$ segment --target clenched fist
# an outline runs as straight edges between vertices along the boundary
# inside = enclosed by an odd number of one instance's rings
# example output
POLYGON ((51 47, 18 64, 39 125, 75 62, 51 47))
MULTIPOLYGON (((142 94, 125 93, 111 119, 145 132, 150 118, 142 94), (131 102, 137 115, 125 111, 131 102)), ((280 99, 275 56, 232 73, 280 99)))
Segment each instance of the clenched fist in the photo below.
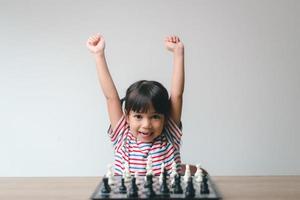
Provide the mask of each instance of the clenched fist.
POLYGON ((97 35, 94 35, 90 37, 89 38, 86 43, 87 47, 92 53, 97 54, 103 54, 104 52, 105 46, 105 42, 104 37, 99 34, 95 34, 97 35))
POLYGON ((166 49, 172 52, 183 52, 184 46, 182 42, 180 40, 178 36, 167 36, 165 39, 165 45, 166 49))

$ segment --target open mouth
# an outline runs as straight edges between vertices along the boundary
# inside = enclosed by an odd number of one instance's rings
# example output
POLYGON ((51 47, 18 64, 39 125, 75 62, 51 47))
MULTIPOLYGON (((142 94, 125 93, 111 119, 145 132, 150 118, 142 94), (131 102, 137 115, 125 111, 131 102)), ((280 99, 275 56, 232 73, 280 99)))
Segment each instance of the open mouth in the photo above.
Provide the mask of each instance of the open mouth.
POLYGON ((144 136, 148 136, 152 135, 153 132, 140 132, 139 130, 139 134, 143 135, 144 136))

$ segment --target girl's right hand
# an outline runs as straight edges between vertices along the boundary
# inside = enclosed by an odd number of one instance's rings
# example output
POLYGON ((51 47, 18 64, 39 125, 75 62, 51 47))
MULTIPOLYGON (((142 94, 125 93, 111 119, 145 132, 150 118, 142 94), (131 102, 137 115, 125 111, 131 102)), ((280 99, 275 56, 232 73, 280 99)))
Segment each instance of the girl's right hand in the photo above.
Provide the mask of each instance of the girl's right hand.
POLYGON ((92 53, 97 54, 102 54, 104 53, 105 45, 105 41, 102 35, 98 34, 94 35, 90 37, 89 38, 86 43, 87 47, 92 53))

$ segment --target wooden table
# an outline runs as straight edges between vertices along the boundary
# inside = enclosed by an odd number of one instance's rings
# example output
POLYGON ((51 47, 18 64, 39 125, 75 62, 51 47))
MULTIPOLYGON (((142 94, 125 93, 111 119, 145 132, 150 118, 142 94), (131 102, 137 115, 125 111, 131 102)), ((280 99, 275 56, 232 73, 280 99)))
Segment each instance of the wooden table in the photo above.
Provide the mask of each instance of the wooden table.
MULTIPOLYGON (((100 177, 61 177, 57 178, 51 177, 45 177, 41 178, 0 178, 0 200, 15 200, 19 199, 28 200, 36 200, 40 199, 49 200, 87 200, 90 196, 100 181, 100 177)), ((212 177, 224 199, 249 199, 253 200, 264 199, 264 200, 273 199, 283 200, 290 199, 300 200, 300 176, 259 176, 255 177, 253 176, 249 177, 243 176, 218 176, 216 177, 212 177)))

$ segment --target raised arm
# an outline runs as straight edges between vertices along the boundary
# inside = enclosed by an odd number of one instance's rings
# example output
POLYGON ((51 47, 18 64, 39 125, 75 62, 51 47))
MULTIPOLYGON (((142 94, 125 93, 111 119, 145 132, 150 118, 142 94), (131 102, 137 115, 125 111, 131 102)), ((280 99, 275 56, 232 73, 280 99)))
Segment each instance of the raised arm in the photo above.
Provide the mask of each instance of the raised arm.
POLYGON ((173 70, 171 88, 170 100, 171 106, 171 110, 170 114, 172 119, 174 120, 177 125, 179 125, 181 121, 182 105, 183 100, 184 82, 184 46, 183 44, 177 36, 169 36, 165 38, 165 45, 167 49, 173 53, 173 70))
POLYGON ((86 45, 93 55, 95 59, 96 63, 98 76, 100 85, 102 89, 104 95, 106 99, 108 112, 110 121, 111 123, 112 129, 114 129, 122 115, 123 114, 119 96, 116 88, 112 78, 109 71, 105 57, 104 48, 105 50, 105 42, 104 38, 100 34, 96 34, 96 35, 91 36, 87 41, 86 45))

